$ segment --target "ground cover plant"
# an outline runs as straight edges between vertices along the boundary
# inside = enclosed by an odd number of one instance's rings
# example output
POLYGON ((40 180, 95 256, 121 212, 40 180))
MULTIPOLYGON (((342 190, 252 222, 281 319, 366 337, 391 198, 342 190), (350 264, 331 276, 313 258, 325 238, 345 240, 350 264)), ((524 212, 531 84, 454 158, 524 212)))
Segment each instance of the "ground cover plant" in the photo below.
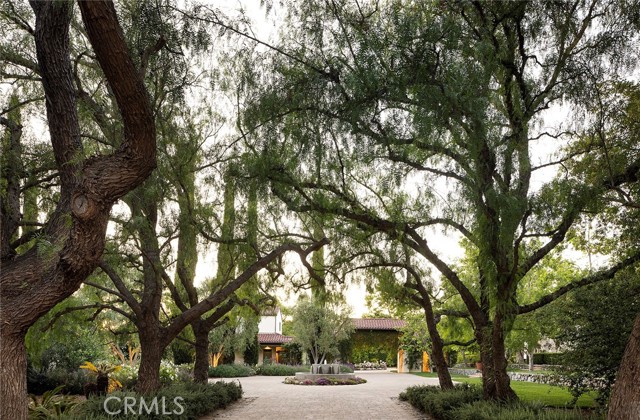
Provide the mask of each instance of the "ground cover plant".
POLYGON ((323 377, 315 379, 298 379, 294 377, 287 377, 284 381, 285 384, 302 385, 316 385, 321 386, 334 385, 355 385, 362 384, 367 382, 365 379, 358 377, 346 379, 340 379, 329 377, 323 377))
POLYGON ((30 395, 30 400, 28 408, 30 419, 49 419, 53 417, 55 418, 72 413, 78 404, 77 400, 71 396, 61 395, 64 386, 62 385, 47 391, 40 397, 36 397, 35 395, 30 395))

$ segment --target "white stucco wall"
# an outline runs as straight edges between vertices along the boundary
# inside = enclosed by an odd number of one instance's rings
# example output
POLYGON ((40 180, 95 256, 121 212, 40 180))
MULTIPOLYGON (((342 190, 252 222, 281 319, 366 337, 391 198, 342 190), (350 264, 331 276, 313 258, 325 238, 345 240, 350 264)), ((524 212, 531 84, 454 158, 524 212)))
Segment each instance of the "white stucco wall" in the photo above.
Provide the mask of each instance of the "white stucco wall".
POLYGON ((275 316, 262 316, 258 326, 258 333, 275 333, 282 334, 282 315, 279 309, 275 316))

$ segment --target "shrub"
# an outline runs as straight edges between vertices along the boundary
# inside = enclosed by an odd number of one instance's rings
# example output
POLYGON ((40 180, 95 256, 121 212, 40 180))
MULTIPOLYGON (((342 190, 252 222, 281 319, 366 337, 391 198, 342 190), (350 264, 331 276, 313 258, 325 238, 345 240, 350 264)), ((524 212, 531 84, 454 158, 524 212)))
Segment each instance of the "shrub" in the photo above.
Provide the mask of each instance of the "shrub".
POLYGON ((27 390, 29 394, 42 395, 44 392, 52 390, 64 384, 64 387, 61 392, 65 394, 82 394, 84 384, 90 381, 90 377, 83 370, 77 369, 71 371, 61 368, 52 368, 36 369, 32 366, 29 366, 27 372, 27 390))
POLYGON ((350 363, 345 363, 340 365, 340 373, 353 373, 355 369, 355 365, 350 363))
POLYGON ((299 365, 289 366, 291 365, 273 364, 264 364, 257 367, 255 372, 259 375, 266 376, 289 376, 294 375, 298 372, 310 372, 310 366, 299 365))
MULTIPOLYGON (((185 410, 181 415, 172 415, 171 419, 192 419, 200 417, 216 409, 225 407, 230 403, 241 398, 242 390, 240 384, 232 383, 219 382, 212 384, 177 384, 162 389, 153 395, 144 395, 145 401, 151 401, 155 396, 159 400, 164 397, 166 401, 174 401, 175 397, 180 397, 184 400, 180 403, 185 410)), ((122 402, 125 397, 132 397, 139 401, 141 396, 133 392, 116 392, 108 395, 113 398, 106 403, 110 411, 114 412, 121 410, 121 414, 111 415, 105 412, 103 405, 107 396, 103 396, 89 399, 78 407, 78 419, 92 419, 96 420, 109 419, 128 419, 153 420, 166 418, 160 406, 159 413, 147 414, 144 410, 141 415, 137 410, 135 414, 124 413, 122 402)))
POLYGON ((209 367, 208 377, 226 378, 235 377, 246 377, 255 375, 256 371, 250 367, 245 365, 235 364, 223 364, 216 367, 209 367))
POLYGON ((133 390, 137 382, 138 370, 138 366, 123 365, 120 370, 111 374, 112 378, 120 382, 124 390, 133 390))
POLYGON ((443 390, 439 387, 433 386, 414 386, 409 388, 400 394, 400 399, 404 401, 408 401, 411 405, 437 419, 449 420, 458 419, 451 413, 457 408, 465 404, 481 400, 482 396, 482 391, 480 387, 467 384, 456 385, 453 390, 443 390))
POLYGON ((448 418, 459 420, 577 420, 585 418, 579 410, 547 409, 543 406, 539 404, 520 402, 504 405, 495 402, 481 401, 477 401, 472 403, 463 405, 451 411, 448 418))
MULTIPOLYGON (((188 364, 180 365, 176 365, 170 361, 162 360, 160 367, 160 381, 163 386, 168 386, 173 384, 189 382, 192 380, 191 372, 192 366, 188 364)), ((131 365, 122 365, 121 369, 110 374, 110 377, 120 382, 123 390, 133 390, 137 382, 139 365, 129 366, 131 365)))
POLYGON ((176 383, 178 380, 178 369, 176 365, 172 362, 168 360, 162 360, 160 367, 160 381, 163 386, 167 386, 176 383))
POLYGON ((552 365, 558 365, 562 363, 562 359, 563 355, 562 353, 537 353, 533 354, 533 364, 552 365))

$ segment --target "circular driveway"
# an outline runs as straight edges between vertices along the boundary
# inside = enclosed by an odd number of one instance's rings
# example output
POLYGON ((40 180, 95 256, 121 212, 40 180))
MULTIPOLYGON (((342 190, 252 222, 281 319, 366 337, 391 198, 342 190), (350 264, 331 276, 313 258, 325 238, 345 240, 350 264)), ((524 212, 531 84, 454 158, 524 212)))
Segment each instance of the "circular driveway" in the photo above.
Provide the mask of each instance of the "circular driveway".
POLYGON ((403 419, 423 419, 427 418, 408 404, 398 400, 398 394, 408 387, 414 385, 438 385, 438 378, 426 378, 415 375, 374 371, 372 372, 356 372, 356 375, 368 380, 365 384, 345 386, 308 386, 283 384, 284 377, 256 376, 244 378, 228 378, 224 381, 239 381, 242 385, 244 392, 242 399, 226 408, 215 412, 200 420, 221 419, 338 419, 362 420, 373 419, 397 420, 403 419))

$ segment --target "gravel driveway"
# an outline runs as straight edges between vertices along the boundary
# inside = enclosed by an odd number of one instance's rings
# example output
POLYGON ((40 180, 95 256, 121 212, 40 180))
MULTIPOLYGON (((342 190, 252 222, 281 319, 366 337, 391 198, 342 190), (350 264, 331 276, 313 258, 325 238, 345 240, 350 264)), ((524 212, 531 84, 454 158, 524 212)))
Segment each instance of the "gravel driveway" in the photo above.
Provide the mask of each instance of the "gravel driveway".
POLYGON ((438 378, 426 378, 410 374, 402 374, 379 371, 355 373, 368 381, 364 384, 345 386, 314 386, 288 385, 283 383, 284 377, 257 376, 233 379, 229 378, 224 381, 240 381, 244 391, 243 398, 225 409, 219 410, 200 420, 225 419, 260 419, 264 420, 279 419, 341 419, 360 420, 379 419, 384 420, 425 419, 426 417, 414 409, 409 404, 398 400, 398 394, 410 385, 438 385, 438 378))

